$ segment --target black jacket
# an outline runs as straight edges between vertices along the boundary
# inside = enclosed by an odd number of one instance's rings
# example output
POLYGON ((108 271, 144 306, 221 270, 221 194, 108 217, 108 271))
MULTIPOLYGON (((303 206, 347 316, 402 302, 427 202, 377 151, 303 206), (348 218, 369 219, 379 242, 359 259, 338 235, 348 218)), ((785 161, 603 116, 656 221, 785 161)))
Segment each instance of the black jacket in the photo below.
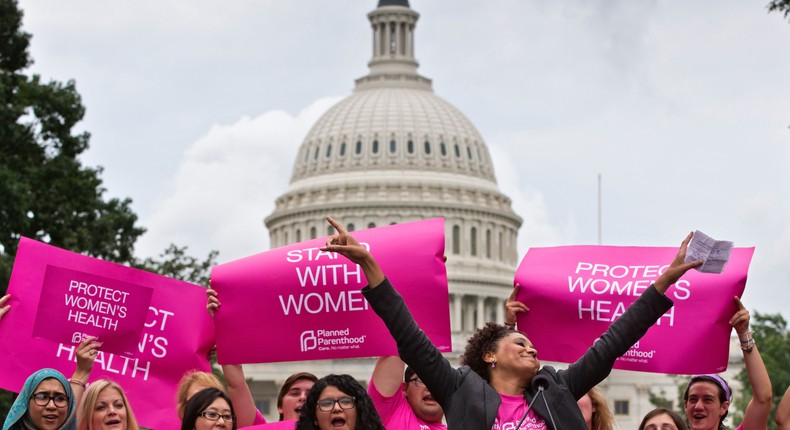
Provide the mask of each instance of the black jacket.
MULTIPOLYGON (((490 384, 467 366, 454 369, 417 325, 399 293, 392 286, 386 278, 377 288, 365 287, 362 292, 376 313, 381 317, 397 344, 401 359, 411 367, 421 379, 444 410, 449 430, 488 430, 492 428, 502 399, 490 384)), ((576 402, 609 374, 616 359, 628 350, 673 305, 672 301, 660 293, 651 285, 582 356, 566 370, 557 371, 548 365, 537 372, 548 380, 548 387, 544 392, 558 430, 581 430, 587 428, 576 402)), ((546 421, 548 427, 552 428, 547 409, 542 399, 538 399, 533 405, 535 412, 546 421)), ((524 393, 527 402, 531 402, 539 390, 533 383, 524 393)))

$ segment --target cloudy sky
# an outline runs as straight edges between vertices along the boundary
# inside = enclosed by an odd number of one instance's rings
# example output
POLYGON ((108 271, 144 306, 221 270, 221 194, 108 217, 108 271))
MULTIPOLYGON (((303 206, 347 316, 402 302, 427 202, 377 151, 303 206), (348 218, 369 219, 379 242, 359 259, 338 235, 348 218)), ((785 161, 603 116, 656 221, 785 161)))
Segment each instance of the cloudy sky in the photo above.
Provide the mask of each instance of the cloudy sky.
MULTIPOLYGON (((688 231, 698 229, 714 237, 756 248, 745 296, 746 306, 764 312, 779 312, 790 299, 790 25, 780 14, 767 14, 764 1, 731 0, 694 2, 455 0, 451 2, 412 0, 410 6, 421 14, 416 33, 416 52, 421 74, 433 79, 435 92, 458 107, 477 126, 494 156, 498 183, 525 221, 518 240, 521 255, 531 246, 598 243, 598 174, 602 179, 602 235, 604 244, 676 246, 688 231)), ((371 32, 366 16, 377 0, 243 0, 219 2, 213 0, 109 2, 94 0, 20 0, 26 31, 32 33, 33 72, 61 81, 74 79, 88 111, 81 128, 92 133, 91 148, 83 158, 84 164, 104 166, 103 180, 110 196, 129 197, 148 232, 137 244, 138 256, 156 255, 171 242, 188 246, 191 254, 203 256, 211 249, 219 249, 222 262, 268 249, 268 234, 261 220, 273 210, 273 200, 287 189, 295 153, 312 123, 334 103, 351 93, 354 79, 366 74, 371 52, 371 32)))

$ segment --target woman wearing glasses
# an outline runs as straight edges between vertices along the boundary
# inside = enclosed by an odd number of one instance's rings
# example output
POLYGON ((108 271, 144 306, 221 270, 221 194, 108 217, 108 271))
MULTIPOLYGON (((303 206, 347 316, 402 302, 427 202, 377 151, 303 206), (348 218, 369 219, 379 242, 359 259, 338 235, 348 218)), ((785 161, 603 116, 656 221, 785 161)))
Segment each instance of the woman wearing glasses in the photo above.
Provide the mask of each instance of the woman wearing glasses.
POLYGON ((237 430, 236 416, 229 398, 225 393, 215 388, 208 388, 199 392, 190 398, 186 406, 182 423, 181 430, 197 430, 226 429, 237 430))
POLYGON ((78 430, 105 430, 109 429, 126 430, 139 430, 138 424, 123 389, 117 383, 104 379, 100 379, 91 383, 84 395, 78 413, 78 430))
POLYGON ((296 426, 297 430, 385 430, 380 418, 374 407, 371 399, 356 379, 349 375, 337 375, 331 374, 318 380, 309 393, 296 426))
POLYGON ((45 368, 34 373, 28 378, 11 408, 3 426, 2 430, 77 430, 75 415, 76 404, 73 392, 67 379, 57 370, 45 368))

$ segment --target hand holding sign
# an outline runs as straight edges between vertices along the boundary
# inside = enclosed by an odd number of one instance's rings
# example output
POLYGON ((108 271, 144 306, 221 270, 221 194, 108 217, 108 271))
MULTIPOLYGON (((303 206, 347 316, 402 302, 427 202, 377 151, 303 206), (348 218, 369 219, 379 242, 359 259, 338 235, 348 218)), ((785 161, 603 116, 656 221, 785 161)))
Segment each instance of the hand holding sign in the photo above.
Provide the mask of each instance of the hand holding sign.
MULTIPOLYGON (((209 315, 213 318, 216 311, 219 309, 220 303, 217 297, 217 291, 209 287, 206 291, 207 298, 207 302, 206 309, 209 315)), ((211 283, 209 280, 209 284, 211 283)))
POLYGON ((0 299, 0 320, 2 320, 3 315, 6 313, 10 310, 10 305, 6 305, 6 304, 10 299, 10 294, 7 294, 1 298, 0 299))
POLYGON ((743 335, 747 335, 749 331, 750 314, 741 301, 736 295, 734 301, 737 307, 737 311, 730 320, 729 323, 735 330, 739 337, 743 335))
POLYGON ((89 336, 80 343, 76 349, 77 370, 75 372, 75 377, 82 382, 86 382, 90 374, 99 349, 103 344, 99 342, 97 337, 89 336))
POLYGON ((520 284, 516 284, 511 294, 506 302, 505 307, 505 325, 508 326, 515 327, 519 313, 525 313, 529 311, 529 309, 525 304, 521 302, 516 299, 520 286, 520 284))

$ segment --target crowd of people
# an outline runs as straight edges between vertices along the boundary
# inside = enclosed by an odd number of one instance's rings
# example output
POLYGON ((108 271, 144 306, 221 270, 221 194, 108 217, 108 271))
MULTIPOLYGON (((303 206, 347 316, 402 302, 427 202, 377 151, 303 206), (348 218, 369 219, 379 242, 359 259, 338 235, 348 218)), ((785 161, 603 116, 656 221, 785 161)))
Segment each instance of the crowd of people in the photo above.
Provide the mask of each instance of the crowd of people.
MULTIPOLYGON (((366 389, 352 376, 331 374, 320 378, 304 371, 289 376, 279 391, 277 405, 280 421, 290 421, 296 430, 476 430, 569 429, 612 430, 615 422, 605 399, 595 387, 610 373, 616 359, 633 346, 674 303, 663 294, 688 271, 702 262, 684 262, 691 234, 684 239, 672 263, 578 360, 561 370, 539 364, 538 352, 525 333, 516 329, 517 314, 530 311, 526 305, 515 300, 518 284, 507 302, 503 324, 490 322, 470 336, 458 368, 453 367, 420 329, 397 291, 382 271, 372 254, 337 222, 327 218, 336 231, 321 250, 338 253, 361 267, 368 284, 362 291, 371 308, 381 318, 398 346, 399 357, 379 357, 366 389)), ((41 369, 28 377, 11 408, 1 430, 137 430, 139 426, 132 407, 121 385, 104 378, 88 382, 94 360, 102 344, 90 336, 76 347, 76 369, 69 379, 55 369, 41 369)), ((256 407, 241 365, 222 365, 226 386, 214 374, 193 370, 181 377, 174 406, 179 416, 182 430, 235 429, 267 423, 256 407)), ((644 416, 638 430, 723 430, 733 394, 727 382, 717 374, 691 376, 683 395, 684 417, 667 408, 656 408, 644 416)), ((737 428, 747 430, 766 429, 773 401, 771 382, 749 326, 749 313, 736 296, 737 311, 729 322, 738 335, 753 395, 737 428)), ((790 388, 781 401, 774 417, 779 430, 790 429, 790 388)), ((218 293, 208 287, 206 308, 211 316, 222 311, 218 293)), ((9 311, 8 294, 0 299, 0 318, 9 311)))

